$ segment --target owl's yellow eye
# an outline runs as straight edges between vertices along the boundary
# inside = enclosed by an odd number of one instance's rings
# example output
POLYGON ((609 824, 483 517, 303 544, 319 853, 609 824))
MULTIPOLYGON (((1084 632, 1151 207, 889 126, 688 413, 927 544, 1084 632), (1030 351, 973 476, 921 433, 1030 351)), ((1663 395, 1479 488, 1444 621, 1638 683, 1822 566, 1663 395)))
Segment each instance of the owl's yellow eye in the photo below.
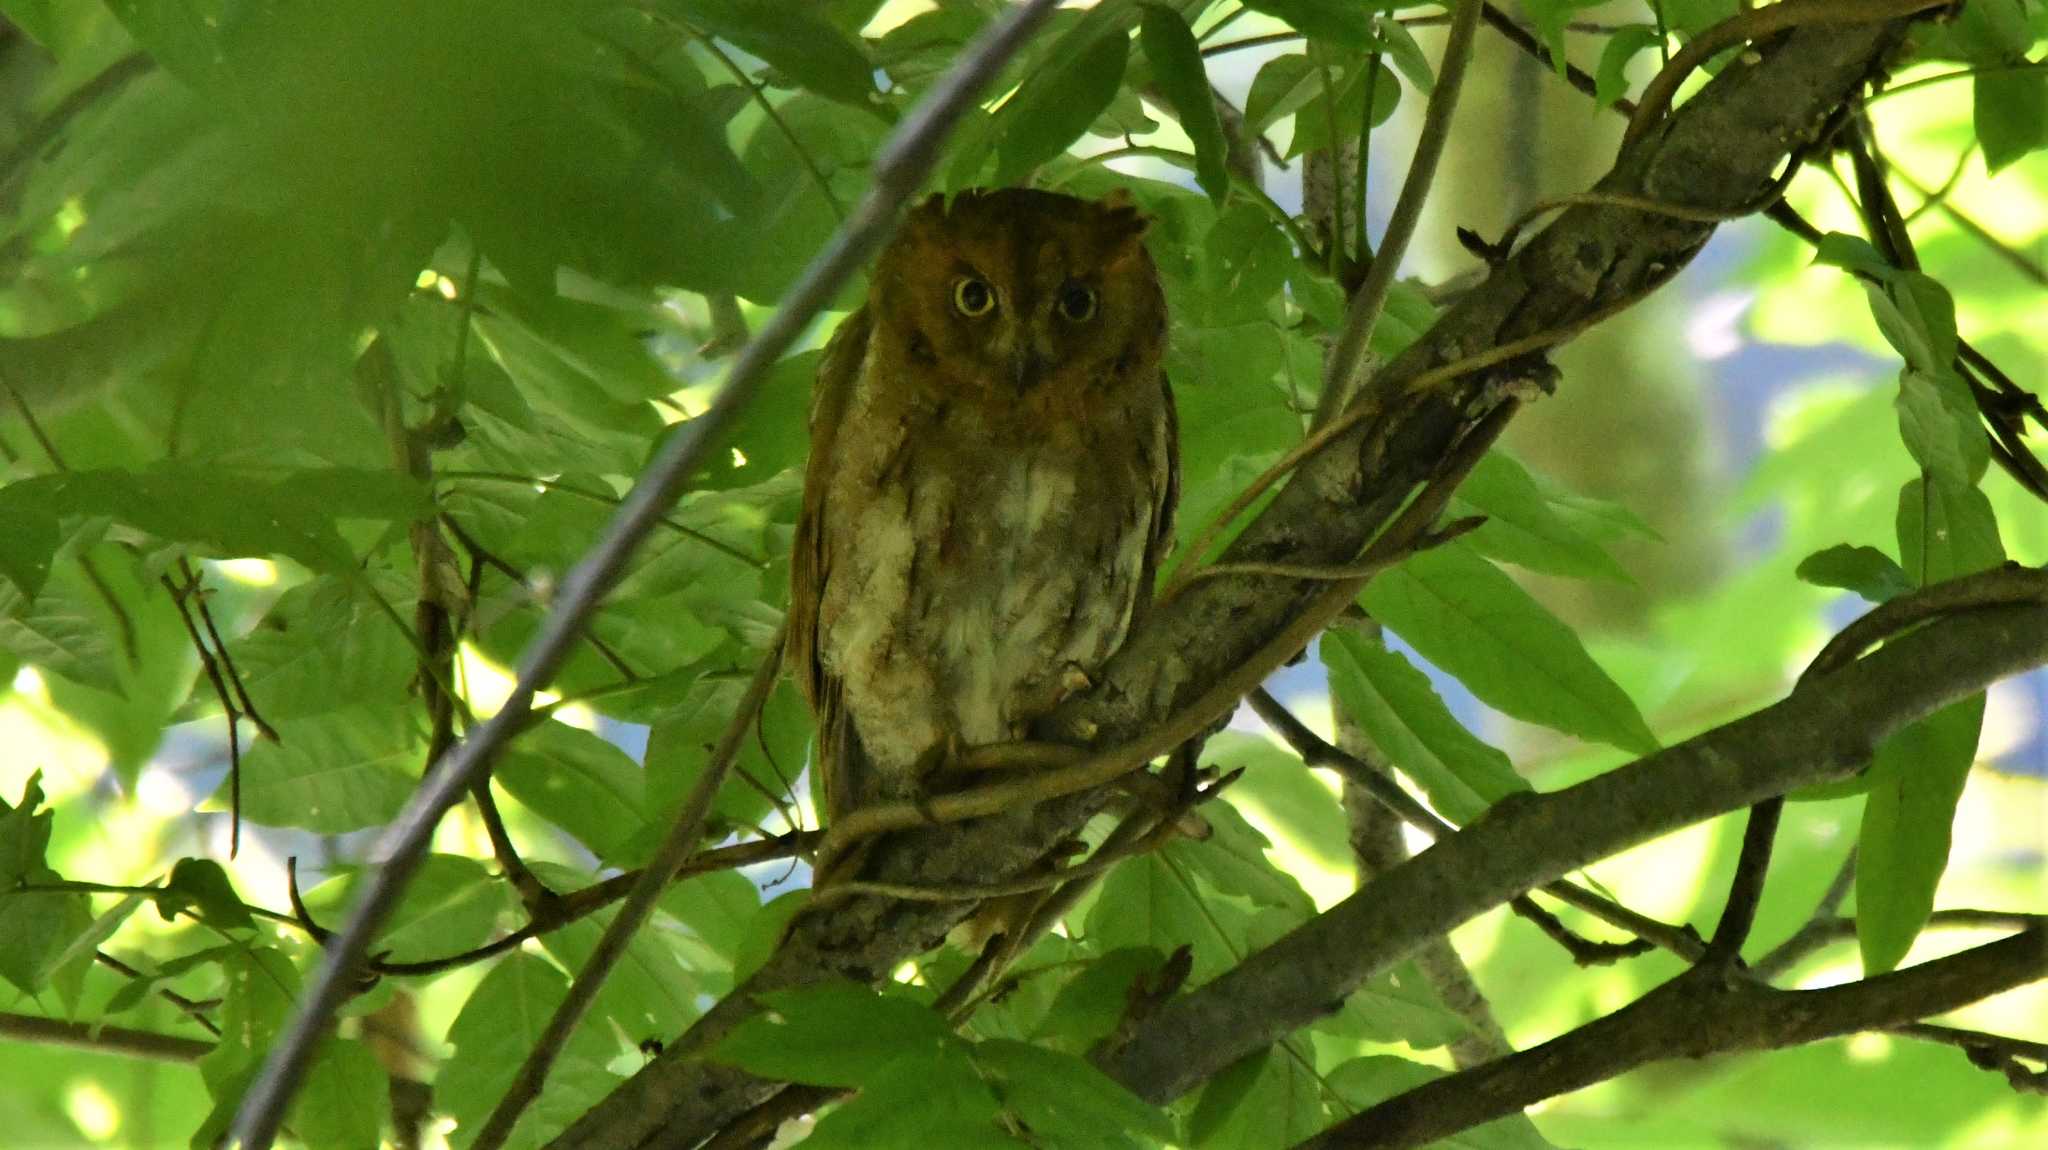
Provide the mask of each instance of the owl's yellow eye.
POLYGON ((956 279, 953 290, 953 301, 957 312, 968 317, 981 317, 993 311, 996 303, 994 291, 986 281, 972 276, 956 279))
POLYGON ((1084 322, 1093 318, 1097 310, 1097 293, 1092 289, 1079 283, 1070 283, 1062 289, 1056 305, 1061 316, 1071 322, 1084 322))

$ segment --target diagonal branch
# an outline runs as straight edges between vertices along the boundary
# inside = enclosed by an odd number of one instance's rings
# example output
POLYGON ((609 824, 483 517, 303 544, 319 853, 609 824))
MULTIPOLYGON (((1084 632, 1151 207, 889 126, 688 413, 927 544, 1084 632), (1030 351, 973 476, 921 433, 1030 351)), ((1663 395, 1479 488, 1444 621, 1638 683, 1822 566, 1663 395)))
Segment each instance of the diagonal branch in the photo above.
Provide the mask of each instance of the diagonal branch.
POLYGON ((1870 979, 1817 990, 1785 991, 1741 979, 1727 980, 1712 965, 1693 968, 1625 1008, 1535 1048, 1486 1065, 1435 1080, 1361 1112, 1295 1148, 1305 1150, 1404 1150, 1518 1111, 1536 1101, 1607 1079, 1646 1063, 1677 1057, 1698 1058, 1735 1051, 1774 1049, 1895 1026, 1957 1008, 2048 975, 2048 928, 2036 927, 1982 947, 1870 979))
POLYGON ((2048 662, 2048 604, 1986 609, 1910 633, 1857 663, 1804 684, 1773 706, 1566 790, 1506 801, 1453 837, 1374 879, 1350 897, 1146 1021, 1125 1047, 1100 1061, 1111 1075, 1153 1102, 1174 1098, 1246 1054, 1261 1049, 1328 1012, 1361 984, 1427 942, 1522 892, 1649 839, 1797 788, 1844 776, 1864 763, 1877 741, 1906 724, 2006 676, 2048 662))

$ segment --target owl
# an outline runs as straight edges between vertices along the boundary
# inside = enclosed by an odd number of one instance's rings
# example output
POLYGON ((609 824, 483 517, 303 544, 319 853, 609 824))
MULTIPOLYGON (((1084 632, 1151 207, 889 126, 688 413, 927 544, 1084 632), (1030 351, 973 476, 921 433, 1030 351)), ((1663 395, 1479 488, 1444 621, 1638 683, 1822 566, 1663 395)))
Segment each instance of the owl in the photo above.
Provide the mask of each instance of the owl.
POLYGON ((920 797, 923 774, 949 750, 1025 738, 1029 726, 1118 649, 1150 598, 1155 571, 1168 548, 1177 493, 1177 431, 1173 398, 1161 368, 1168 323, 1160 281, 1142 241, 1147 221, 1120 193, 1098 203, 1044 191, 1003 189, 932 198, 913 210, 878 261, 865 305, 842 322, 823 355, 810 417, 811 446, 792 563, 789 659, 818 722, 817 756, 828 821, 867 804, 920 797))

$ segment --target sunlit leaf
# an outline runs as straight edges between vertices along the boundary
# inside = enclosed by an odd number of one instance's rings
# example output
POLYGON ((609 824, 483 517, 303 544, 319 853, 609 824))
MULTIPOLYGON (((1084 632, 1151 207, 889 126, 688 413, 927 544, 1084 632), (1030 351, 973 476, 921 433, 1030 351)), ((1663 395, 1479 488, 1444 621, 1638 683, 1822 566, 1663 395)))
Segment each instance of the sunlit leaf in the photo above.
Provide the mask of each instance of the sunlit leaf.
POLYGON ((1185 22, 1173 10, 1157 4, 1144 4, 1140 40, 1159 86, 1196 149, 1198 182, 1214 201, 1222 203, 1230 182, 1225 164, 1226 143, 1210 85, 1195 38, 1185 22))
POLYGON ((712 1059, 772 1078, 824 1085, 857 1086, 870 1081, 891 1062, 926 1060, 940 1055, 949 1044, 956 1042, 944 1018, 923 1005, 846 983, 799 990, 778 991, 755 996, 767 1010, 742 1022, 709 1053, 712 1059))
POLYGON ((1799 564, 1796 574, 1803 581, 1821 586, 1842 588, 1856 593, 1872 603, 1881 603, 1911 590, 1914 584, 1891 556, 1874 548, 1862 546, 1836 545, 1809 556, 1799 564))
POLYGON ((1506 576, 1458 540, 1414 555, 1369 583, 1361 601, 1372 615, 1413 645, 1424 657, 1458 677, 1482 700, 1511 716, 1640 753, 1651 753, 1660 746, 1627 694, 1592 660, 1575 634, 1506 576))
MULTIPOLYGON (((242 759, 241 816, 256 824, 297 827, 327 833, 339 833, 381 824, 395 816, 415 788, 422 753, 402 715, 385 708, 352 707, 313 717, 277 722, 279 740, 258 742, 242 759)), ((223 803, 229 798, 225 781, 218 796, 223 803)))
POLYGON ((1331 674, 1332 689, 1349 719, 1357 723, 1392 765, 1422 786, 1437 809, 1460 824, 1478 817, 1488 806, 1509 794, 1529 789, 1505 754, 1472 734, 1446 707, 1424 675, 1399 654, 1348 630, 1331 630, 1321 639, 1321 655, 1331 674))
POLYGON ((1984 712, 1985 698, 1980 694, 1913 723, 1880 744, 1870 769, 1870 782, 1858 844, 1856 891, 1856 924, 1865 972, 1874 975, 1893 969, 1905 955, 1932 912, 1937 886, 1949 862, 1952 824, 1975 755, 1984 712))

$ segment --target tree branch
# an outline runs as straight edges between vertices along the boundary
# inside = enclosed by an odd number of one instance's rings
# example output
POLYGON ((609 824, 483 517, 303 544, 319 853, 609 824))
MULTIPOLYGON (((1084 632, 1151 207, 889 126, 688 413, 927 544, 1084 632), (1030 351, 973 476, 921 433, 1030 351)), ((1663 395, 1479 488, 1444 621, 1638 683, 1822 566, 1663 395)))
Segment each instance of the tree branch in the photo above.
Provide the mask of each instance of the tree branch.
POLYGON ((1744 979, 1727 980, 1712 965, 1693 968, 1623 1009, 1526 1052, 1433 1081, 1367 1109, 1296 1147, 1300 1150, 1404 1150, 1515 1112, 1540 1100, 1610 1078, 1638 1066, 1675 1057, 1697 1058, 1737 1051, 1777 1049, 1905 1023, 1949 1011, 2048 975, 2048 928, 2036 927, 1986 946, 1847 985, 1804 991, 1778 990, 1744 979))
POLYGON ((194 1062, 214 1050, 214 1044, 206 1041, 110 1025, 77 1022, 11 1013, 0 1013, 0 1039, 60 1046, 169 1062, 194 1062))
POLYGON ((1241 1057, 1328 1013, 1359 985, 1425 943, 1513 896, 1651 838, 1807 785, 1839 778, 1865 762, 1876 742, 1909 722, 2009 675, 2048 661, 2048 606, 2000 607, 1958 617, 1942 628, 1915 631, 1852 666, 1818 678, 1771 707, 1574 787, 1496 805, 1485 817, 1393 870, 1195 992, 1163 1008, 1101 1065, 1114 1077, 1153 1102, 1169 1101, 1241 1057))

